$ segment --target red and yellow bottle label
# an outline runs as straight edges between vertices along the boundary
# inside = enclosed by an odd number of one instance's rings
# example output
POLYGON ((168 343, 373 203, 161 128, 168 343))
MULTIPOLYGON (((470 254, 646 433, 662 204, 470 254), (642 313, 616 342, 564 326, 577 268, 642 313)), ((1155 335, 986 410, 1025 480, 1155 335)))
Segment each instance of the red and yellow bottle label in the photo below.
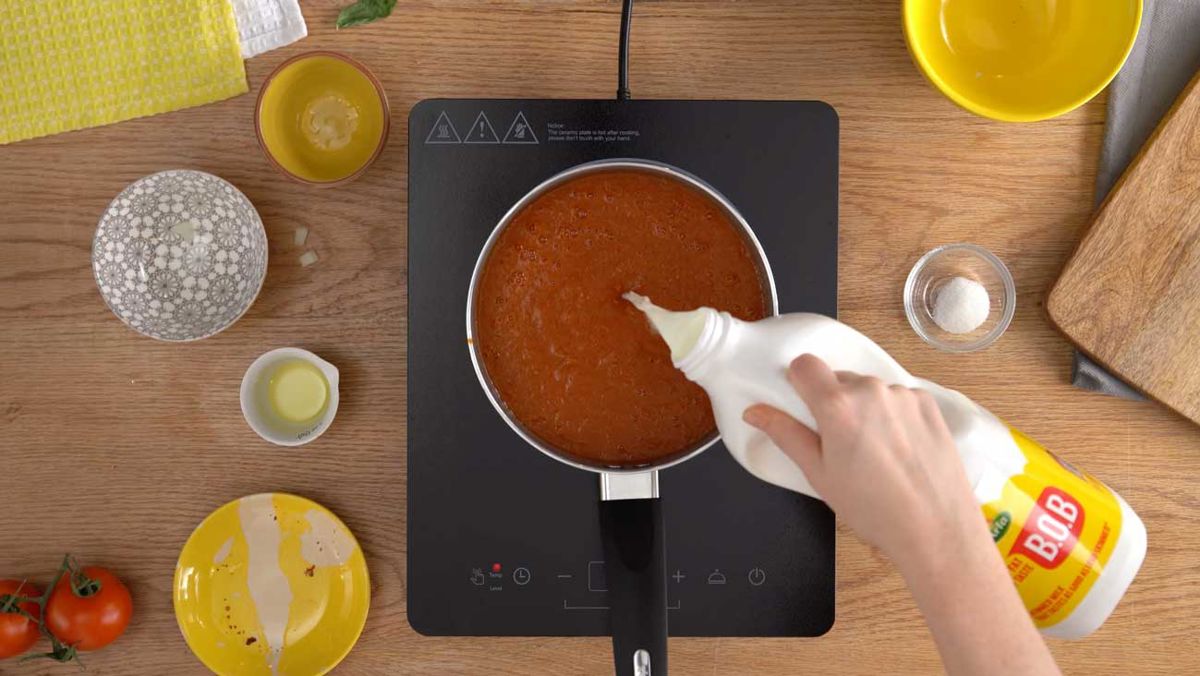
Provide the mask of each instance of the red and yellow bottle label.
POLYGON ((1012 476, 1006 483, 999 499, 983 505, 983 512, 991 526, 992 535, 1026 607, 1038 627, 1048 627, 1065 619, 1080 603, 1100 575, 1114 550, 1121 529, 1121 511, 1115 495, 1101 482, 1067 464, 1016 430, 1010 431, 1026 462, 1023 473, 1012 476))

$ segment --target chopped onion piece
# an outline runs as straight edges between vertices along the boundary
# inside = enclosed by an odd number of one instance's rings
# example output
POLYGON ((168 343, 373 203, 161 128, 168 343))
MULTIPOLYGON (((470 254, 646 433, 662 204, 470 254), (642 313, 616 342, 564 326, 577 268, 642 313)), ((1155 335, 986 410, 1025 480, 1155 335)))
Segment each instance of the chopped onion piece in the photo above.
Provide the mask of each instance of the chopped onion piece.
POLYGON ((299 259, 300 262, 303 267, 307 267, 312 265, 318 261, 318 257, 316 253, 310 250, 301 255, 299 259))
POLYGON ((302 246, 306 241, 308 234, 308 228, 304 226, 302 226, 295 228, 293 241, 295 246, 302 246))

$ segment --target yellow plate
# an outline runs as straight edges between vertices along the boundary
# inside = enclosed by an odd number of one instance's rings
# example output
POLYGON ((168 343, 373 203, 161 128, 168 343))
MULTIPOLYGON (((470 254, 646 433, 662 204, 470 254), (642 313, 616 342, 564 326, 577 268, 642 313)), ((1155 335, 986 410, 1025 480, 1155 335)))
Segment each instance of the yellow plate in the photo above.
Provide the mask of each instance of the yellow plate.
POLYGON ((976 114, 1004 121, 1036 121, 1061 115, 1085 103, 1102 90, 1121 69, 1137 37, 1142 15, 1143 0, 905 0, 903 6, 904 32, 912 57, 926 77, 953 102, 976 114))
POLYGON ((195 529, 182 550, 175 573, 173 591, 175 615, 189 648, 215 674, 234 676, 272 675, 317 676, 327 673, 342 660, 358 640, 367 617, 370 600, 370 587, 365 558, 352 533, 334 514, 317 503, 294 495, 274 493, 248 496, 226 504, 212 513, 195 529))
POLYGON ((287 176, 311 185, 329 186, 355 179, 380 155, 386 142, 390 126, 390 113, 382 84, 363 64, 343 54, 325 50, 298 55, 282 63, 264 82, 257 102, 255 122, 258 140, 271 162, 287 176))

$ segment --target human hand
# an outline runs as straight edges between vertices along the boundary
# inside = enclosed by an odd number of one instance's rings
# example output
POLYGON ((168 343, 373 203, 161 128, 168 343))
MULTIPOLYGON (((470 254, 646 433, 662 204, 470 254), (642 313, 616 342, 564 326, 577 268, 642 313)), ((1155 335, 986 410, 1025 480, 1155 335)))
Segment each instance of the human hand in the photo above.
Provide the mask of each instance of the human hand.
POLYGON ((1058 668, 1025 609, 990 536, 970 488, 952 438, 930 393, 882 383, 877 379, 846 372, 834 372, 816 356, 803 355, 789 365, 788 378, 813 415, 820 433, 814 432, 784 412, 759 403, 744 412, 745 421, 763 431, 802 468, 811 484, 835 511, 857 534, 887 553, 905 577, 939 647, 947 672, 953 675, 1000 676, 1015 674, 1059 676, 1058 668))
POLYGON ((946 553, 949 545, 992 546, 953 440, 930 393, 897 385, 887 386, 877 379, 848 372, 834 372, 816 356, 803 355, 791 363, 787 377, 811 411, 819 430, 819 435, 784 412, 762 403, 745 410, 745 421, 763 431, 802 468, 809 481, 843 521, 867 541, 883 550, 903 570, 927 569, 929 561, 946 553))

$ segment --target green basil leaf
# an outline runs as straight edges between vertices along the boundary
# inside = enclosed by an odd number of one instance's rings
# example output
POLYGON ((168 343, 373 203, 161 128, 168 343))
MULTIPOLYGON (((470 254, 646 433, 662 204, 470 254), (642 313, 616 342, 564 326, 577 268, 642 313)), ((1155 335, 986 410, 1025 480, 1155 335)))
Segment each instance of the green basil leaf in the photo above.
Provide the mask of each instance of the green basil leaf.
POLYGON ((340 29, 372 22, 390 15, 396 3, 396 0, 357 0, 357 2, 342 9, 339 14, 336 21, 336 27, 340 29))

